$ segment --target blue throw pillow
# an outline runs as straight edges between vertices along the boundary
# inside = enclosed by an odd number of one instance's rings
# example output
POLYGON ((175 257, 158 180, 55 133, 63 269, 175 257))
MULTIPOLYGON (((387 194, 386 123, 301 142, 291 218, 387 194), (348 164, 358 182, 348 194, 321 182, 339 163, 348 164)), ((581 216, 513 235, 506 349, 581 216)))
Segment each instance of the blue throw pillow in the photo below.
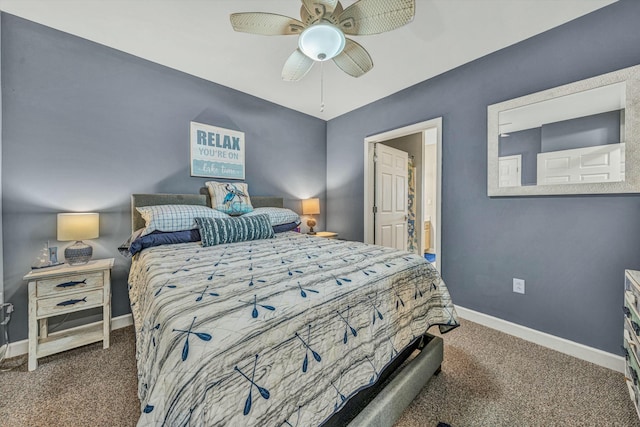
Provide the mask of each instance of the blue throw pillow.
POLYGON ((293 222, 286 224, 273 225, 273 229, 275 233, 281 233, 283 232, 295 230, 300 224, 299 220, 298 222, 293 222))
POLYGON ((190 230, 186 230, 174 232, 164 232, 156 231, 144 236, 138 238, 129 245, 129 252, 132 256, 146 248, 168 244, 186 243, 191 242, 196 242, 201 240, 199 230, 197 229, 190 230))
POLYGON ((233 217, 221 219, 222 218, 194 218, 198 225, 203 247, 236 242, 271 238, 275 235, 268 216, 264 215, 233 217))

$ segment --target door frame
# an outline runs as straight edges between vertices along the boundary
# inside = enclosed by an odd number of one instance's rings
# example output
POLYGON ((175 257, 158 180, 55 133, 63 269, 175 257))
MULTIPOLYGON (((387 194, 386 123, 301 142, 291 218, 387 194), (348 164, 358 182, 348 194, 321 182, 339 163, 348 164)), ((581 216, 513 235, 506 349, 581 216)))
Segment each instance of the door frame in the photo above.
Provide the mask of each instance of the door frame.
MULTIPOLYGON (((440 270, 442 263, 442 250, 441 245, 442 231, 442 216, 441 212, 442 202, 442 116, 429 120, 369 136, 364 138, 363 149, 364 175, 364 207, 363 214, 364 242, 374 244, 374 230, 373 203, 375 198, 374 191, 374 144, 412 134, 423 133, 423 147, 424 149, 424 131, 433 128, 437 128, 437 152, 436 191, 437 195, 436 208, 436 238, 435 247, 437 255, 436 260, 436 268, 440 270)), ((424 203, 424 187, 423 194, 419 195, 420 203, 424 203)), ((423 228, 424 220, 424 208, 423 216, 420 220, 420 227, 423 228)), ((424 247, 424 238, 421 238, 420 247, 424 247)), ((423 148, 423 165, 425 164, 425 151, 423 148)))

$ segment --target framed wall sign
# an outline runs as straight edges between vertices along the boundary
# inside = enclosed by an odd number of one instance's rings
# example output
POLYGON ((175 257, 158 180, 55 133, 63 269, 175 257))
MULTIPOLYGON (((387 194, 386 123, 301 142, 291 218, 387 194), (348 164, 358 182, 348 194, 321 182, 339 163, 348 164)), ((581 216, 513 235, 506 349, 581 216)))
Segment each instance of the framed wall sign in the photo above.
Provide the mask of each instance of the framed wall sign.
POLYGON ((245 148, 244 133, 239 131, 231 130, 195 122, 190 122, 190 156, 191 176, 245 180, 245 148))

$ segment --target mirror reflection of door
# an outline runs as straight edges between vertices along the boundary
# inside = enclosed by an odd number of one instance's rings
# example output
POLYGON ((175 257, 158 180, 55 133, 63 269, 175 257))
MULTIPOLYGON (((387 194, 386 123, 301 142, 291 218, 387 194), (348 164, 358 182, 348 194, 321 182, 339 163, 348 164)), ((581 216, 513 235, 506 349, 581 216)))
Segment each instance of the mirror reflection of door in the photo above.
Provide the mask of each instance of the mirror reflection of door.
POLYGON ((408 160, 408 153, 397 149, 380 144, 376 144, 375 151, 375 204, 376 208, 375 219, 375 244, 403 250, 407 250, 407 224, 408 172, 407 168, 408 160))
POLYGON ((521 185, 547 185, 614 182, 624 181, 626 83, 620 82, 510 109, 499 112, 499 187, 514 187, 516 178, 512 169, 514 155, 521 155, 521 185))
POLYGON ((512 156, 504 156, 499 158, 499 187, 516 187, 521 186, 521 155, 516 155, 512 156))
POLYGON ((624 180, 624 144, 609 144, 601 146, 589 147, 545 153, 541 153, 538 157, 537 183, 541 185, 548 185, 568 183, 616 182, 624 180))

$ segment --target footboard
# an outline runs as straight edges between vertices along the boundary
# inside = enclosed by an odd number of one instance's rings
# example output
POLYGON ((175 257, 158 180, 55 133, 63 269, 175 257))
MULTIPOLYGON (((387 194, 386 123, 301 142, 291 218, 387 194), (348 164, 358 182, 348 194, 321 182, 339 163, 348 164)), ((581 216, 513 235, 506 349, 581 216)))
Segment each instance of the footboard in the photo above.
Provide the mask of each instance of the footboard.
POLYGON ((329 419, 322 427, 329 427, 345 426, 354 427, 391 427, 434 374, 438 374, 443 358, 443 339, 427 333, 405 349, 381 374, 380 379, 374 386, 360 392, 349 401, 342 410, 329 419), (419 354, 404 366, 402 366, 415 350, 420 350, 419 354))

